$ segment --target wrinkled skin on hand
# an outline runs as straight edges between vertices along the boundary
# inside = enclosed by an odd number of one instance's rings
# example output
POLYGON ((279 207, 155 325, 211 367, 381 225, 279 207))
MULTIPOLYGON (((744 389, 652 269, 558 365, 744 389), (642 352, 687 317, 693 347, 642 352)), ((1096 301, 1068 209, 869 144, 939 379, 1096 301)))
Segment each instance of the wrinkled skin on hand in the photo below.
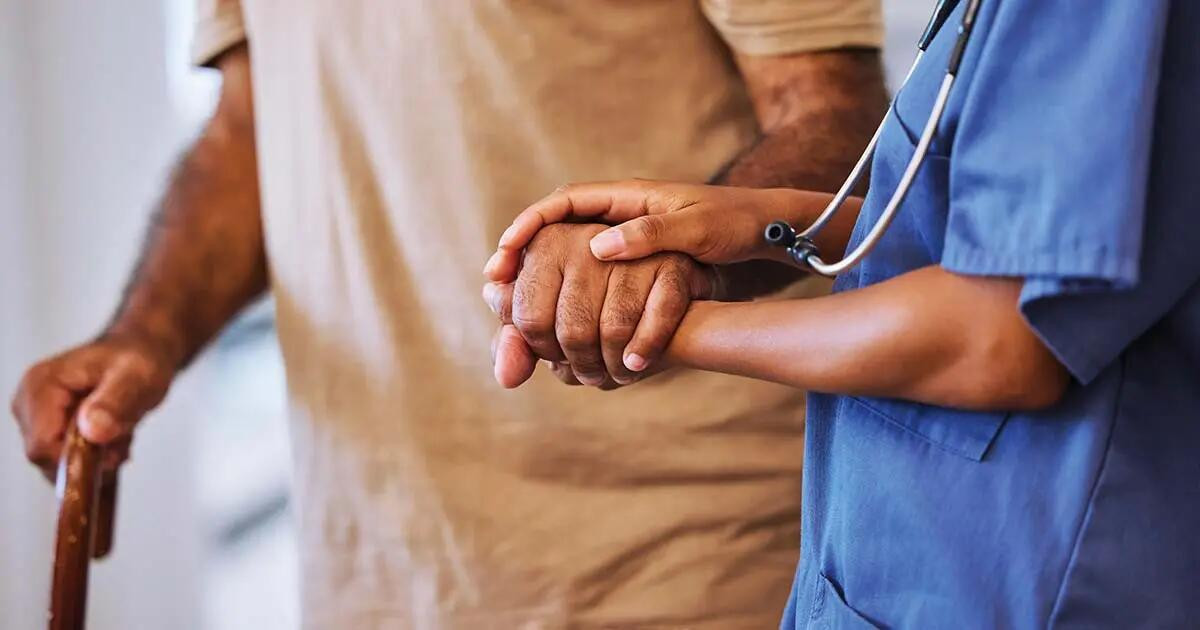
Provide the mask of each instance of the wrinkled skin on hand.
POLYGON ((490 283, 484 286, 484 298, 502 322, 492 344, 496 379, 503 387, 517 387, 531 376, 537 358, 549 361, 555 374, 566 383, 608 387, 631 383, 645 376, 669 342, 692 300, 713 298, 715 279, 712 270, 679 253, 663 253, 628 262, 606 262, 596 259, 587 243, 606 226, 561 223, 543 227, 528 243, 514 283, 490 283))

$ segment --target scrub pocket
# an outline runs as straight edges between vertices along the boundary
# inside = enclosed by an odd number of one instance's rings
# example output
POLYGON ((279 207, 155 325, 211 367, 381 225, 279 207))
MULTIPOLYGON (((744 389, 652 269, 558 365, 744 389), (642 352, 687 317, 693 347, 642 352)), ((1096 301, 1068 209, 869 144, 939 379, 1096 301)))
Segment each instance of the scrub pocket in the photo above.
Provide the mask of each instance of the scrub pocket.
POLYGON ((890 399, 850 397, 847 404, 860 406, 896 428, 910 433, 947 452, 975 461, 981 461, 1001 429, 1009 414, 1002 412, 971 412, 931 406, 912 402, 890 399))
POLYGON ((818 575, 808 627, 811 630, 876 630, 880 627, 868 621, 848 605, 839 591, 823 573, 818 575))

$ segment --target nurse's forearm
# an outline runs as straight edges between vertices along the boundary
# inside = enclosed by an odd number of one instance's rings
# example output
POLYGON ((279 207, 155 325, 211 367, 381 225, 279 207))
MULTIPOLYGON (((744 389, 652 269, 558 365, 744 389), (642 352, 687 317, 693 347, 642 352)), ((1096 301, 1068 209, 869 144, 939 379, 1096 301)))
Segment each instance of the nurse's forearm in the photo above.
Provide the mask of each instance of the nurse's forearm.
POLYGON ((1057 402, 1068 383, 1067 373, 1028 327, 1017 309, 1020 280, 960 276, 932 266, 866 288, 816 299, 734 304, 695 302, 679 328, 665 358, 672 364, 768 380, 815 391, 906 399, 934 405, 979 410, 1037 409, 1057 402))
MULTIPOLYGON (((738 263, 717 266, 724 293, 720 299, 728 301, 752 299, 777 291, 799 278, 810 277, 811 272, 796 266, 785 249, 767 245, 760 233, 754 235, 759 241, 761 253, 750 260, 738 263)), ((852 196, 847 198, 839 210, 815 237, 814 241, 824 261, 837 261, 843 257, 863 202, 863 197, 852 196)), ((832 198, 832 194, 803 191, 793 191, 796 198, 812 198, 820 203, 797 203, 788 212, 760 216, 758 223, 764 228, 773 220, 785 220, 799 232, 811 225, 832 198)))

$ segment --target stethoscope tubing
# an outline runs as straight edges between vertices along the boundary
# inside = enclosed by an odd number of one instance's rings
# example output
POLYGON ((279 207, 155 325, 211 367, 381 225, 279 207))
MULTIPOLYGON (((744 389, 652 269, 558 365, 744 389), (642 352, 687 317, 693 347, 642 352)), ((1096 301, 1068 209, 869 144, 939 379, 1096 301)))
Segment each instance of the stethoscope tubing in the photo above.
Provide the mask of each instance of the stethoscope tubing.
MULTIPOLYGON (((823 262, 817 254, 811 253, 806 256, 804 261, 813 271, 824 276, 833 277, 858 264, 872 251, 897 215, 899 209, 910 190, 917 175, 928 154, 929 148, 935 135, 955 80, 955 75, 948 74, 944 77, 931 113, 919 139, 915 152, 908 162, 900 180, 879 218, 868 233, 858 245, 840 261, 830 264, 823 262)), ((804 234, 816 234, 810 227, 804 234)))
POLYGON ((794 262, 821 275, 833 277, 860 263, 874 249, 894 219, 908 194, 926 158, 946 108, 979 7, 981 0, 970 0, 959 28, 958 36, 930 114, 922 131, 913 154, 910 158, 895 189, 879 218, 858 245, 838 262, 827 263, 822 260, 813 239, 832 219, 843 206, 861 179, 873 157, 883 129, 896 103, 896 99, 920 63, 926 48, 957 4, 955 0, 942 0, 936 6, 929 23, 918 45, 918 52, 889 108, 861 156, 836 194, 810 226, 797 235, 787 223, 776 221, 767 227, 765 238, 771 244, 785 246, 794 262))

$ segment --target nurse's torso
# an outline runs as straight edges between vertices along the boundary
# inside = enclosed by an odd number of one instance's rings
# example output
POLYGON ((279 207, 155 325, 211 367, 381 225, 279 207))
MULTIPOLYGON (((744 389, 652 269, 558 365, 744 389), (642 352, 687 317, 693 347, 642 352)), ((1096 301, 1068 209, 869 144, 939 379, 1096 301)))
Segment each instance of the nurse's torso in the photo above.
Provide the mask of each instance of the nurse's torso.
MULTIPOLYGON (((1074 383, 1061 404, 1039 413, 970 413, 893 400, 822 395, 810 395, 805 473, 802 563, 783 624, 784 628, 1040 628, 1044 627, 1181 628, 1200 624, 1200 329, 1200 287, 1194 286, 1086 388, 1074 383)), ((893 226, 865 262, 837 279, 836 290, 851 290, 940 262, 947 225, 953 138, 962 103, 952 97, 937 140, 893 226)), ((878 145, 870 191, 851 244, 857 243, 877 219, 912 153, 941 81, 958 17, 956 12, 898 98, 878 145)), ((1190 148, 1163 141, 1169 126, 1188 117, 1160 106, 1152 169, 1177 169, 1150 193, 1161 203, 1196 208, 1197 200, 1170 187, 1173 177, 1196 178, 1181 167, 1190 148)), ((1188 107, 1200 78, 1170 71, 1175 58, 1195 59, 1194 31, 1174 25, 1168 38, 1161 99, 1188 107)), ((971 81, 970 54, 955 94, 971 81)), ((987 38, 989 14, 985 9, 976 37, 987 38)), ((1145 246, 1154 248, 1156 223, 1147 226, 1145 246)), ((1104 121, 1080 121, 1081 132, 1104 121)), ((1198 12, 1189 11, 1193 30, 1198 12)), ((1029 36, 1047 36, 1035 27, 1029 36)))

